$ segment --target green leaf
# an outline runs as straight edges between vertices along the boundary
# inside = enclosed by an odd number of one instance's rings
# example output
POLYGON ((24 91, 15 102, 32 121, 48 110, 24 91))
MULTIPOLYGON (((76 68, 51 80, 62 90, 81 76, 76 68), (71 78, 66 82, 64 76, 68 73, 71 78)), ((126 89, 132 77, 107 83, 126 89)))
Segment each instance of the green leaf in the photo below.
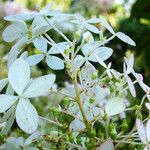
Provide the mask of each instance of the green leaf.
POLYGON ((4 94, 0 94, 0 113, 4 112, 8 109, 17 101, 18 97, 16 96, 8 95, 4 94))
POLYGON ((124 99, 116 97, 113 98, 109 100, 108 100, 107 104, 106 102, 105 110, 109 117, 110 116, 116 115, 121 113, 125 110, 125 106, 124 99))
POLYGON ((19 127, 25 132, 30 134, 36 131, 38 126, 38 115, 36 110, 33 105, 32 105, 28 99, 22 99, 24 98, 20 99, 16 109, 16 121, 19 127))
POLYGON ((46 57, 47 66, 48 65, 51 69, 56 70, 60 70, 64 69, 64 64, 63 60, 58 57, 49 55, 46 57))
POLYGON ((134 46, 136 46, 135 42, 129 37, 123 33, 121 32, 117 32, 116 35, 119 39, 128 44, 134 46))
POLYGON ((24 97, 30 98, 34 97, 43 96, 47 95, 55 80, 55 76, 54 74, 50 74, 48 75, 42 76, 38 78, 36 78, 32 80, 31 81, 27 88, 26 89, 23 94, 24 97))
POLYGON ((23 37, 21 36, 25 36, 23 35, 28 31, 27 28, 26 24, 23 22, 16 22, 12 24, 7 27, 4 31, 2 35, 3 39, 7 42, 11 42, 17 39, 23 37))
POLYGON ((8 74, 8 78, 11 85, 14 90, 20 95, 24 92, 23 91, 29 82, 30 80, 30 68, 28 64, 27 63, 26 61, 21 58, 20 58, 16 60, 12 65, 9 70, 8 74))

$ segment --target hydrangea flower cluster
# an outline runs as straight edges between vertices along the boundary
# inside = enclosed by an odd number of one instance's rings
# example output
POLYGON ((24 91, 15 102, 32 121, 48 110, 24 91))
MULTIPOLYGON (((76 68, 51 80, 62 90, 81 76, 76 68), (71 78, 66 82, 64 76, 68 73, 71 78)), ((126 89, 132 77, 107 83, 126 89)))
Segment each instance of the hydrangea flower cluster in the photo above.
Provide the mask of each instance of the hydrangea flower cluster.
MULTIPOLYGON (((0 80, 0 113, 4 113, 1 122, 2 133, 7 134, 10 130, 15 120, 17 124, 25 133, 30 134, 28 138, 20 137, 9 137, 6 142, 5 149, 12 147, 16 149, 61 149, 82 149, 110 150, 119 149, 122 145, 131 144, 135 146, 140 146, 148 150, 150 137, 149 133, 150 129, 148 116, 143 122, 139 119, 142 119, 141 109, 146 99, 150 101, 150 88, 143 81, 142 75, 134 71, 134 57, 132 53, 128 58, 124 57, 123 68, 123 72, 119 72, 112 68, 111 62, 107 64, 105 60, 109 59, 113 53, 113 48, 107 47, 107 43, 114 39, 115 37, 132 46, 135 46, 135 42, 122 32, 115 32, 108 22, 101 16, 98 18, 93 18, 86 20, 83 16, 76 14, 65 14, 58 11, 54 11, 47 6, 39 12, 29 12, 5 17, 4 20, 12 22, 3 32, 3 39, 7 42, 15 42, 7 56, 8 68, 8 78, 0 80), (44 60, 51 70, 65 70, 72 83, 66 83, 66 85, 60 89, 54 84, 56 76, 53 74, 46 75, 31 79, 31 68, 44 60), (53 115, 52 119, 38 115, 37 111, 33 105, 32 100, 41 96, 51 96, 54 94, 61 95, 61 102, 56 106, 49 109, 53 115), (74 31, 69 38, 62 32, 57 20, 64 17, 68 20, 61 23, 73 25, 74 31), (141 101, 140 105, 136 105, 132 106, 130 102, 131 97, 136 98, 135 84, 137 83, 145 93, 141 101), (135 111, 135 115, 136 125, 130 131, 126 116, 129 111, 135 111), (32 44, 37 49, 37 53, 30 55, 25 49, 28 44, 32 44), (56 42, 51 35, 51 31, 55 32, 64 39, 62 42, 56 42), (107 38, 103 34, 103 30, 98 29, 100 23, 110 32, 111 36, 107 38), (45 122, 56 127, 50 132, 46 132, 45 122), (95 63, 101 67, 100 71, 95 68, 95 63), (144 125, 147 121, 146 130, 144 125), (68 118, 66 122, 64 115, 68 118), (41 143, 36 145, 36 142, 41 143)), ((150 103, 146 103, 146 107, 150 110, 150 103)))

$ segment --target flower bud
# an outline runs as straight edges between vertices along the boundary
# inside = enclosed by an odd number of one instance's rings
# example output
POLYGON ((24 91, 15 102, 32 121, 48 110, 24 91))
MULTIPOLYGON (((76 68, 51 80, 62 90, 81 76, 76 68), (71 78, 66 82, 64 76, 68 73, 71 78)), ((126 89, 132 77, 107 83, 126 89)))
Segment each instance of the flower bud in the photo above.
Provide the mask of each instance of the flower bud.
POLYGON ((92 104, 95 102, 95 97, 90 97, 89 101, 91 105, 92 104))
POLYGON ((93 80, 97 79, 98 75, 98 71, 97 71, 93 73, 92 72, 91 79, 93 80))

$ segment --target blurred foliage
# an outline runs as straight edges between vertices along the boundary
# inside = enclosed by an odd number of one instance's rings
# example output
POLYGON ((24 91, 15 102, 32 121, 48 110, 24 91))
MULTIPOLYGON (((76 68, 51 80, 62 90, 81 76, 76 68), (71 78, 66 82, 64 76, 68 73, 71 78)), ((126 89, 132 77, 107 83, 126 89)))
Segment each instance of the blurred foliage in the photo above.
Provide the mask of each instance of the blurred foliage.
MULTIPOLYGON (((119 30, 120 30, 128 34, 131 38, 135 40, 136 44, 136 47, 133 49, 133 46, 132 48, 133 52, 134 50, 136 60, 136 70, 137 70, 143 73, 145 77, 147 83, 150 83, 150 77, 149 79, 150 73, 150 59, 149 61, 150 55, 150 51, 149 53, 150 47, 150 1, 148 0, 137 0, 133 5, 131 12, 131 14, 129 18, 122 19, 120 22, 119 30)), ((123 46, 124 52, 128 48, 123 45, 123 46)))

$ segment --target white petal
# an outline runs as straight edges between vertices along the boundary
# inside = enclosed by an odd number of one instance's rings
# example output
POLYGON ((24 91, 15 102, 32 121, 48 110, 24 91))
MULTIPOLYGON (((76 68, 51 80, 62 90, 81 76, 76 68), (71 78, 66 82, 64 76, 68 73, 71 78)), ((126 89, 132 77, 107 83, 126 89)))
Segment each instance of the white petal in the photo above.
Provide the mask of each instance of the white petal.
POLYGON ((95 149, 97 150, 114 150, 114 145, 112 141, 110 140, 106 140, 105 142, 100 145, 101 146, 95 149))
POLYGON ((134 84, 128 75, 125 75, 125 77, 127 81, 130 92, 134 98, 135 96, 136 98, 136 93, 135 89, 134 84))
POLYGON ((103 17, 101 17, 103 16, 99 17, 100 21, 103 25, 110 33, 115 34, 115 33, 113 29, 103 17))
POLYGON ((133 54, 131 54, 128 61, 127 66, 127 74, 131 73, 133 69, 134 63, 134 58, 133 54))
POLYGON ((36 110, 33 105, 32 105, 28 99, 20 99, 16 109, 16 121, 20 128, 25 132, 30 134, 36 131, 38 126, 38 115, 36 110))
POLYGON ((39 131, 37 131, 35 132, 26 139, 24 143, 24 146, 26 146, 37 140, 38 140, 41 135, 41 132, 39 131))
POLYGON ((147 110, 148 108, 150 112, 150 103, 145 103, 145 104, 147 108, 147 110))
POLYGON ((42 96, 47 95, 55 80, 55 75, 51 74, 49 75, 41 76, 41 77, 33 79, 25 91, 24 90, 23 96, 28 98, 42 96))
POLYGON ((23 36, 20 40, 16 41, 18 42, 16 43, 15 44, 11 49, 8 55, 8 62, 7 63, 9 69, 10 67, 17 58, 19 54, 23 49, 25 45, 26 45, 28 41, 28 37, 27 36, 23 36))
POLYGON ((45 33, 49 31, 52 27, 48 25, 44 25, 46 26, 38 26, 34 28, 33 27, 32 33, 34 37, 36 37, 45 33))
POLYGON ((31 66, 33 66, 39 63, 45 56, 44 54, 34 54, 36 55, 32 55, 26 58, 25 61, 31 66))
POLYGON ((52 69, 55 70, 60 70, 64 69, 64 64, 63 60, 55 56, 48 55, 46 58, 47 65, 52 69))
POLYGON ((18 98, 19 97, 10 95, 2 94, 0 96, 0 113, 4 112, 8 109, 17 101, 18 98))
POLYGON ((70 124, 69 128, 72 129, 74 130, 72 131, 76 131, 80 130, 85 129, 85 124, 78 119, 74 119, 70 124))
POLYGON ((2 35, 3 39, 7 42, 11 42, 21 37, 25 34, 26 31, 27 33, 27 28, 25 23, 23 22, 16 22, 12 24, 7 27, 4 31, 2 35))
POLYGON ((150 119, 148 119, 146 126, 146 136, 149 143, 150 141, 150 119))
POLYGON ((136 119, 136 125, 138 133, 140 138, 143 143, 147 143, 146 138, 145 128, 142 121, 138 119, 136 119))
POLYGON ((20 58, 16 60, 12 65, 9 70, 8 77, 10 83, 13 89, 14 89, 20 96, 28 83, 30 79, 30 68, 28 64, 21 58, 20 58))
POLYGON ((136 45, 134 41, 129 37, 123 33, 121 32, 117 32, 116 35, 119 39, 128 44, 134 46, 136 45))
POLYGON ((102 61, 98 55, 94 54, 93 56, 96 58, 97 62, 103 66, 105 68, 107 68, 107 65, 102 61))
POLYGON ((25 59, 28 57, 28 53, 29 52, 25 51, 20 55, 20 58, 25 59))
POLYGON ((0 92, 1 92, 8 82, 8 79, 7 78, 5 79, 0 80, 0 92))
POLYGON ((106 103, 105 110, 109 117, 110 116, 111 116, 122 113, 125 109, 124 99, 118 98, 119 97, 115 97, 111 99, 106 103))
POLYGON ((92 34, 88 31, 84 33, 83 34, 82 43, 87 43, 87 39, 89 43, 93 43, 94 42, 94 38, 92 34))
POLYGON ((62 43, 58 43, 52 46, 48 52, 48 54, 59 54, 65 51, 66 48, 69 47, 69 46, 67 42, 60 42, 62 43))
POLYGON ((112 55, 113 51, 111 48, 105 47, 99 47, 101 48, 97 48, 89 57, 88 60, 95 62, 97 62, 97 58, 96 60, 94 55, 96 55, 103 61, 104 61, 110 57, 112 55))
POLYGON ((94 33, 99 34, 99 29, 93 25, 86 23, 85 25, 86 29, 94 33))
POLYGON ((87 19, 87 23, 99 23, 100 21, 100 19, 98 18, 92 18, 88 20, 87 19))
POLYGON ((31 13, 28 12, 26 13, 22 13, 14 15, 4 17, 4 20, 9 21, 15 21, 19 20, 17 21, 24 20, 22 21, 29 20, 33 19, 36 15, 36 13, 34 12, 29 12, 31 13))
POLYGON ((37 37, 34 41, 33 39, 33 43, 36 48, 42 52, 45 53, 47 52, 47 42, 45 38, 41 37, 37 37))

